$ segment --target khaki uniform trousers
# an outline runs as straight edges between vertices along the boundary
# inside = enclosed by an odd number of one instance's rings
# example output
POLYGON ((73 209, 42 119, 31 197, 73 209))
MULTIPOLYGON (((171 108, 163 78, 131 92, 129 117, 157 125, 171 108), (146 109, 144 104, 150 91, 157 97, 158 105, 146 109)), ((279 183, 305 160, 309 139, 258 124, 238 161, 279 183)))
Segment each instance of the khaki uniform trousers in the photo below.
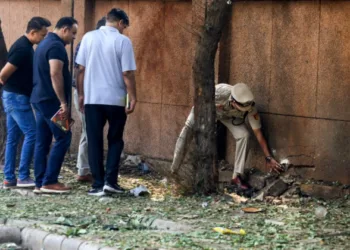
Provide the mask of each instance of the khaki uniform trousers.
MULTIPOLYGON (((249 132, 245 124, 240 125, 236 126, 232 124, 231 119, 219 119, 228 129, 236 140, 236 147, 235 158, 234 173, 243 174, 247 157, 248 151, 249 136, 249 132)), ((194 116, 194 112, 193 107, 188 117, 184 126, 176 143, 173 161, 172 164, 171 169, 174 173, 179 169, 186 155, 188 147, 193 139, 194 116)))
POLYGON ((85 176, 91 173, 88 158, 88 142, 87 138, 86 127, 85 114, 81 113, 79 107, 79 102, 77 90, 75 88, 74 93, 74 104, 80 119, 82 123, 82 132, 80 137, 78 154, 77 161, 78 175, 81 176, 85 176))

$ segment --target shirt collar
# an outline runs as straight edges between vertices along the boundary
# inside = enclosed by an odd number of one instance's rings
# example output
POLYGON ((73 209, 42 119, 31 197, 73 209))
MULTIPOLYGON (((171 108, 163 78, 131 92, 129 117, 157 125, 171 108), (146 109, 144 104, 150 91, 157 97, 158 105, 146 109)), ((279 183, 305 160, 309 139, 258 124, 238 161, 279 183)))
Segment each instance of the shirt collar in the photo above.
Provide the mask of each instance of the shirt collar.
POLYGON ((24 35, 23 36, 26 41, 27 43, 28 41, 28 45, 29 43, 32 47, 33 46, 33 42, 32 44, 31 41, 26 37, 28 36, 24 35))
POLYGON ((100 29, 102 30, 106 30, 119 33, 121 32, 117 31, 119 30, 115 28, 110 26, 101 26, 100 29))
POLYGON ((63 42, 61 43, 65 46, 66 45, 64 41, 56 34, 52 32, 51 32, 49 33, 48 33, 47 37, 50 38, 55 39, 53 40, 57 40, 61 42, 63 42))

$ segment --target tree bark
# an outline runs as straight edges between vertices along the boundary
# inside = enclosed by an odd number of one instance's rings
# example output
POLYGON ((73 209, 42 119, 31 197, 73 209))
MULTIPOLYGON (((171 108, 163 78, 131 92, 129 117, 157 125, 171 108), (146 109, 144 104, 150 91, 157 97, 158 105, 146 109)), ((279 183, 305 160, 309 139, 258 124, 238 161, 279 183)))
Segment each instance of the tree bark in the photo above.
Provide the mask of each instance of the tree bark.
POLYGON ((214 84, 215 78, 214 65, 216 53, 226 19, 226 15, 231 6, 224 0, 213 0, 207 4, 204 21, 196 49, 193 67, 193 77, 195 88, 194 106, 195 118, 195 125, 194 129, 195 141, 195 154, 193 163, 196 175, 194 188, 197 193, 209 193, 216 190, 215 181, 217 177, 216 158, 216 125, 215 90, 214 84))
MULTIPOLYGON (((0 165, 2 164, 4 156, 5 145, 6 137, 6 118, 5 114, 3 110, 2 101, 1 97, 0 100, 0 165)), ((2 32, 1 25, 1 19, 0 22, 0 71, 6 63, 7 59, 7 50, 4 37, 2 32)), ((2 91, 0 85, 0 96, 2 96, 2 91)))

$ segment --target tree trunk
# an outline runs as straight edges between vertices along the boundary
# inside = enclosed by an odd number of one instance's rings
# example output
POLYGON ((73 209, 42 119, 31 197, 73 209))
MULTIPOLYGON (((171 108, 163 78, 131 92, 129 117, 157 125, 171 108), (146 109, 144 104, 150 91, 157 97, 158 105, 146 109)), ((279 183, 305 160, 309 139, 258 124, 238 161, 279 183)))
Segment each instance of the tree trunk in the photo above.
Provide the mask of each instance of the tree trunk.
POLYGON ((215 89, 214 84, 215 78, 214 65, 216 53, 226 19, 226 15, 231 6, 224 0, 213 0, 207 5, 204 21, 204 25, 200 31, 200 35, 196 49, 193 67, 193 77, 195 88, 194 106, 195 118, 195 154, 193 164, 195 168, 196 178, 194 190, 201 193, 209 193, 215 190, 215 181, 217 177, 216 158, 216 128, 215 123, 216 119, 215 96, 215 89))
MULTIPOLYGON (((2 165, 4 154, 6 138, 6 116, 4 113, 2 104, 2 100, 0 97, 0 165, 2 165)), ((0 22, 0 71, 6 63, 7 59, 7 50, 4 38, 1 27, 1 19, 0 22)), ((2 96, 1 84, 0 87, 0 96, 2 96)))

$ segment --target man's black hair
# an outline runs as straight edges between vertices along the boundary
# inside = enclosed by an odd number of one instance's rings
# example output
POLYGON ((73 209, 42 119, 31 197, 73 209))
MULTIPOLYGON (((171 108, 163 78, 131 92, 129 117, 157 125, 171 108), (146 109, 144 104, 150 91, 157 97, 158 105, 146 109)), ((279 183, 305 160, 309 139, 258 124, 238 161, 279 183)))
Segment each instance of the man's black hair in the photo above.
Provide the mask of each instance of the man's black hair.
POLYGON ((128 26, 129 24, 129 19, 126 13, 126 12, 121 9, 117 8, 113 8, 112 10, 108 12, 107 17, 107 21, 112 21, 110 22, 116 21, 120 21, 121 19, 124 23, 124 24, 128 26))
POLYGON ((105 26, 106 22, 106 17, 102 17, 97 23, 96 25, 96 29, 98 29, 102 26, 105 26))
POLYGON ((34 17, 28 22, 27 26, 26 33, 28 33, 33 30, 38 31, 42 29, 44 27, 49 27, 51 26, 51 22, 47 19, 42 17, 34 17))
POLYGON ((59 29, 67 27, 70 29, 74 24, 78 24, 77 20, 72 17, 62 17, 57 23, 55 27, 57 29, 59 29))

